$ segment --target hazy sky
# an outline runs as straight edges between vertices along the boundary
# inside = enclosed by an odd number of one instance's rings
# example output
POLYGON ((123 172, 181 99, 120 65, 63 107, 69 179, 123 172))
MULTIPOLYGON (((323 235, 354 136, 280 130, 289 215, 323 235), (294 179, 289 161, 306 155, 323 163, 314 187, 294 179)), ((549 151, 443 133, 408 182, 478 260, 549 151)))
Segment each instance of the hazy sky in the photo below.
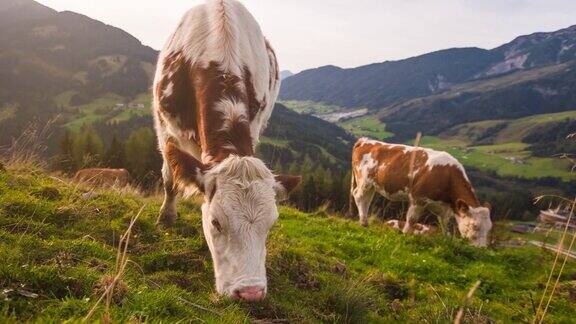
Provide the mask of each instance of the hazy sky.
MULTIPOLYGON (((576 24, 576 0, 325 0, 242 0, 259 22, 265 34, 276 48, 282 69, 295 71, 330 64, 346 67, 352 67, 371 63, 405 58, 444 48, 474 46, 486 48, 493 48, 520 35, 540 31, 551 31, 576 24)), ((109 24, 122 28, 153 48, 160 49, 184 12, 204 0, 168 0, 160 1, 138 0, 38 0, 43 4, 58 10, 69 10, 81 13, 109 24)))

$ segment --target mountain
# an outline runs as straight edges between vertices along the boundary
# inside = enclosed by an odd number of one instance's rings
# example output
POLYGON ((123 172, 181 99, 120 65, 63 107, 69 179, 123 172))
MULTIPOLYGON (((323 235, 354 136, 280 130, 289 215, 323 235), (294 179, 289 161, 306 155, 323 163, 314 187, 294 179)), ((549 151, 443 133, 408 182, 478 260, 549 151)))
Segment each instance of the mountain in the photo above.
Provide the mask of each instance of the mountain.
POLYGON ((288 79, 283 83, 280 96, 282 100, 307 100, 351 108, 356 107, 367 107, 375 110, 410 99, 442 93, 461 83, 487 78, 492 78, 519 71, 572 61, 576 58, 576 25, 556 32, 546 33, 537 33, 519 37, 508 43, 491 50, 475 48, 456 48, 439 51, 398 61, 390 61, 353 68, 345 69, 334 66, 327 66, 304 71, 288 79))
POLYGON ((284 70, 280 72, 280 76, 281 80, 283 80, 294 75, 295 74, 288 70, 284 70))
POLYGON ((281 100, 307 100, 332 104, 344 107, 367 107, 374 110, 401 100, 422 96, 446 89, 453 84, 467 80, 482 72, 485 67, 498 62, 498 55, 485 50, 474 48, 462 48, 445 50, 403 60, 373 64, 350 69, 344 69, 334 66, 326 66, 315 69, 304 71, 284 81, 280 93, 281 100))
POLYGON ((539 114, 560 112, 575 109, 576 103, 576 61, 569 62, 525 70, 495 78, 485 79, 458 84, 447 90, 438 94, 407 100, 399 103, 384 107, 379 114, 380 119, 387 124, 387 130, 395 134, 400 138, 409 138, 419 131, 434 135, 458 124, 493 119, 512 119, 539 114))
POLYGON ((3 100, 9 100, 33 89, 47 96, 56 95, 64 91, 73 90, 77 92, 76 99, 86 101, 107 92, 112 92, 120 95, 131 96, 147 90, 150 84, 156 59, 157 52, 122 30, 73 12, 57 12, 31 0, 10 0, 0 7, 0 26, 2 30, 0 34, 0 91, 3 100))
POLYGON ((157 52, 122 30, 73 12, 58 12, 31 0, 1 0, 0 5, 0 111, 0 123, 4 123, 0 132, 0 145, 7 144, 13 134, 17 134, 32 119, 36 119, 42 124, 60 112, 62 105, 57 98, 63 95, 69 96, 73 105, 84 104, 110 93, 125 97, 133 97, 148 90, 151 84, 157 52))

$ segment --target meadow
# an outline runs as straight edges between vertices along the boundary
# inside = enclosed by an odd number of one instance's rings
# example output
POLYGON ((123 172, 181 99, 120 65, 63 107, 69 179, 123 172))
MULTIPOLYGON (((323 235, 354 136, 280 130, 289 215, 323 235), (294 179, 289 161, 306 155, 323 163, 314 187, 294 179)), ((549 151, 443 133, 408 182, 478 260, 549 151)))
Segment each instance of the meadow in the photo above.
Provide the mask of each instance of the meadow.
POLYGON ((422 140, 421 145, 429 148, 446 151, 450 153, 464 165, 487 171, 494 171, 501 176, 515 176, 529 179, 533 179, 545 177, 556 177, 565 181, 574 180, 576 176, 571 171, 572 163, 569 159, 535 157, 531 156, 526 144, 517 142, 510 142, 501 144, 480 146, 467 146, 467 144, 457 139, 446 139, 430 136, 425 136, 422 140))
MULTIPOLYGON (((304 213, 287 206, 280 208, 280 218, 269 236, 267 265, 269 280, 268 299, 251 305, 216 296, 209 252, 202 235, 199 205, 194 199, 180 203, 180 218, 173 228, 154 227, 161 197, 143 197, 132 191, 95 190, 74 184, 34 167, 12 165, 0 173, 0 273, 0 322, 22 321, 43 322, 81 321, 93 309, 92 320, 172 322, 183 321, 242 323, 258 320, 278 320, 304 323, 327 322, 357 323, 362 322, 451 322, 459 308, 464 307, 464 322, 528 322, 532 320, 553 260, 552 253, 536 247, 501 247, 502 233, 497 229, 494 235, 495 245, 488 249, 475 248, 458 238, 439 235, 429 236, 405 236, 374 220, 368 229, 360 227, 355 220, 324 212, 304 213), (127 251, 126 269, 115 289, 109 308, 97 303, 115 272, 119 239, 139 210, 143 210, 134 224, 127 251), (480 285, 468 305, 464 305, 464 296, 479 279, 480 285)), ((576 264, 570 260, 565 269, 547 314, 548 322, 571 322, 574 318, 576 264)))

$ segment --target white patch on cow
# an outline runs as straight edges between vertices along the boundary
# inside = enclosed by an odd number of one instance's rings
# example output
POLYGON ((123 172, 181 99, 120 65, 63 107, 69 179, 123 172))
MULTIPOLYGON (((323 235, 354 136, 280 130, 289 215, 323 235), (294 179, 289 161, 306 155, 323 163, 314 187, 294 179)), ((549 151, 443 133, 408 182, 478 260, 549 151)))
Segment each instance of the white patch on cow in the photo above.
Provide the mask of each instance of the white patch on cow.
POLYGON ((363 137, 358 140, 358 142, 362 145, 366 145, 364 144, 371 145, 385 144, 385 143, 374 140, 366 137, 363 137))
POLYGON ((428 157, 425 166, 431 170, 437 166, 453 166, 457 168, 462 174, 467 181, 469 181, 464 168, 460 162, 447 152, 431 150, 432 149, 424 149, 428 157))
POLYGON ((172 95, 174 86, 173 82, 169 82, 166 86, 166 87, 163 91, 163 96, 168 97, 172 95))
POLYGON ((221 113, 223 118, 223 124, 219 131, 226 131, 230 130, 235 122, 244 123, 248 123, 248 120, 246 107, 243 102, 238 102, 227 98, 223 99, 215 105, 214 110, 221 113))
POLYGON ((367 153, 363 155, 361 160, 357 167, 357 171, 361 174, 361 179, 358 179, 358 183, 360 188, 364 187, 369 184, 371 185, 375 182, 370 176, 371 171, 378 166, 378 161, 372 158, 372 153, 367 153))

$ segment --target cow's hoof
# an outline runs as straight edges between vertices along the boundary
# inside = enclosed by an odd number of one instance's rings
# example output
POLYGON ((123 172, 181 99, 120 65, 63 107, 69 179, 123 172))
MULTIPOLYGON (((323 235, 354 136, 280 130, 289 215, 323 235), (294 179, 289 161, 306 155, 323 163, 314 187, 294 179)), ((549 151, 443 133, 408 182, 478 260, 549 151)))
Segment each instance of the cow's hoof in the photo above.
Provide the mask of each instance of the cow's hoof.
POLYGON ((361 222, 360 225, 365 228, 369 227, 368 226, 368 222, 363 223, 365 222, 361 222))
POLYGON ((170 227, 174 225, 178 217, 178 213, 176 212, 161 211, 158 217, 156 224, 157 226, 160 225, 167 227, 170 227))

